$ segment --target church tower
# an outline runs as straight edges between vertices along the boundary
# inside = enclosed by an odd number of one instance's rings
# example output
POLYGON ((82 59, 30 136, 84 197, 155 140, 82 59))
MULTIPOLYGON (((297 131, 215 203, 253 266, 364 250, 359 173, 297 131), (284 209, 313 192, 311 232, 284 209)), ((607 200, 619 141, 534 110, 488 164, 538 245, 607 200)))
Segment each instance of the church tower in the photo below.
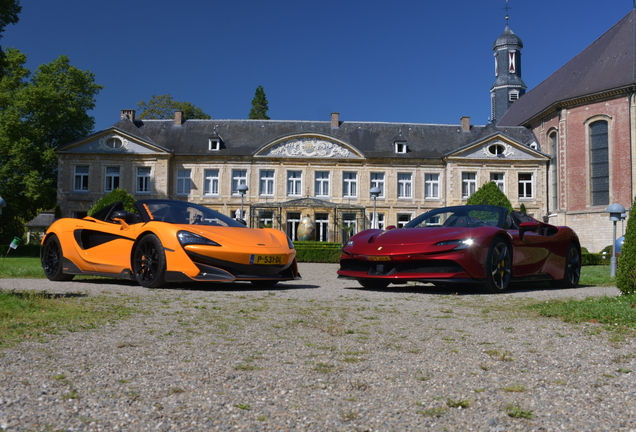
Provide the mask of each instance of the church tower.
POLYGON ((491 121, 495 125, 513 103, 521 96, 525 93, 526 86, 521 77, 521 48, 523 48, 523 44, 520 38, 514 34, 508 25, 508 17, 506 14, 506 26, 502 35, 498 37, 493 46, 495 65, 495 74, 496 78, 495 82, 491 88, 491 121))

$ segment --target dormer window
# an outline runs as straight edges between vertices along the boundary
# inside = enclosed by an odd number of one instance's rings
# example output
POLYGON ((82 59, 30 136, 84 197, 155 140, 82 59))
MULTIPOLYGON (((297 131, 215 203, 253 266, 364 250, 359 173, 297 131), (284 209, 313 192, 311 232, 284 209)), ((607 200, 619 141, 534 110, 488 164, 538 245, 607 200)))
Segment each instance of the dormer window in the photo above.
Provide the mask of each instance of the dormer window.
POLYGON ((221 142, 220 138, 210 138, 209 141, 209 150, 212 151, 219 151, 221 148, 221 142))
POLYGON ((395 144, 395 153, 400 154, 406 154, 408 149, 407 143, 402 141, 397 141, 393 144, 395 144))

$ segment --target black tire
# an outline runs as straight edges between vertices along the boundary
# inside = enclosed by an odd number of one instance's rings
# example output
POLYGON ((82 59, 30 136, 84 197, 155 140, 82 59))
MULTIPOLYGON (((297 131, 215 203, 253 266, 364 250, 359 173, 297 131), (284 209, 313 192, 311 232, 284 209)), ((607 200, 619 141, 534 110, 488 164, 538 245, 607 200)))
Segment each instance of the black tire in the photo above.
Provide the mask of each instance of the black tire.
POLYGON ((378 289, 378 290, 387 288, 390 282, 389 282, 382 280, 365 279, 363 280, 358 280, 361 286, 367 289, 378 289))
POLYGON ((581 257, 579 249, 575 243, 571 243, 568 247, 566 255, 564 274, 563 279, 559 280, 551 281, 551 285, 554 287, 565 288, 573 288, 577 286, 580 278, 581 266, 581 257))
POLYGON ((505 291, 509 286, 512 275, 512 258, 509 244, 503 239, 499 237, 495 238, 488 251, 484 267, 486 278, 484 285, 485 291, 491 293, 500 293, 505 291))
POLYGON ((47 278, 52 281, 69 281, 73 279, 75 275, 63 273, 63 255, 61 245, 58 238, 55 234, 51 234, 46 240, 42 250, 41 261, 42 267, 47 278))
POLYGON ((259 288, 267 288, 272 287, 278 284, 279 280, 250 280, 251 284, 259 288))
POLYGON ((140 239, 133 252, 133 272, 138 283, 142 286, 149 288, 158 288, 165 285, 165 280, 166 262, 164 249, 158 237, 153 234, 149 234, 140 239))

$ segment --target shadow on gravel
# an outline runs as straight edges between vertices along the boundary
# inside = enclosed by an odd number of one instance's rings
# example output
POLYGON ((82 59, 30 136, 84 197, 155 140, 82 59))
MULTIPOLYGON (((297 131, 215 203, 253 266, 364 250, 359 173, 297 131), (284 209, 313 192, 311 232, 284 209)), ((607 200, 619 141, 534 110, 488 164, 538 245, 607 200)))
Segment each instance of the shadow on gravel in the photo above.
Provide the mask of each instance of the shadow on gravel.
MULTIPOLYGON (((171 283, 160 289, 169 290, 209 291, 226 291, 230 292, 247 291, 280 291, 304 289, 316 289, 321 287, 319 285, 305 284, 292 281, 285 282, 281 282, 273 286, 265 287, 255 285, 248 282, 241 281, 239 282, 201 282, 171 283)), ((124 279, 102 278, 88 278, 84 279, 76 278, 75 281, 88 284, 103 285, 132 286, 139 286, 137 282, 124 279)), ((154 289, 148 288, 149 292, 154 289)), ((70 284, 74 283, 71 280, 70 284)))
POLYGON ((458 285, 437 286, 430 284, 406 285, 389 285, 389 287, 382 289, 369 289, 358 286, 347 286, 343 289, 350 290, 377 292, 386 292, 422 294, 447 295, 501 295, 512 294, 522 292, 527 292, 551 290, 563 290, 561 289, 575 290, 578 288, 585 288, 592 287, 592 285, 580 285, 576 288, 552 288, 548 282, 513 282, 505 292, 497 294, 488 293, 483 290, 481 286, 477 284, 473 285, 458 285))

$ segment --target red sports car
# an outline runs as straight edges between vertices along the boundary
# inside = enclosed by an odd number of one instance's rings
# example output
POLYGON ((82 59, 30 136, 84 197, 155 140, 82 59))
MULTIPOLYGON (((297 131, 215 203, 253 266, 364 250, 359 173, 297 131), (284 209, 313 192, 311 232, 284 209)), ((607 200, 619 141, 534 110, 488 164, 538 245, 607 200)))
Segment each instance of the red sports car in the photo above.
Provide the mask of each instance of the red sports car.
POLYGON ((575 287, 579 282, 581 263, 581 251, 578 235, 569 227, 559 227, 544 223, 518 212, 509 213, 505 207, 482 205, 468 205, 436 209, 423 214, 408 223, 404 228, 383 230, 375 229, 365 230, 353 236, 344 247, 340 261, 339 278, 357 280, 365 288, 386 288, 390 283, 399 284, 415 281, 444 285, 455 283, 481 284, 487 292, 495 293, 505 291, 511 282, 527 280, 548 281, 554 286, 575 287))

